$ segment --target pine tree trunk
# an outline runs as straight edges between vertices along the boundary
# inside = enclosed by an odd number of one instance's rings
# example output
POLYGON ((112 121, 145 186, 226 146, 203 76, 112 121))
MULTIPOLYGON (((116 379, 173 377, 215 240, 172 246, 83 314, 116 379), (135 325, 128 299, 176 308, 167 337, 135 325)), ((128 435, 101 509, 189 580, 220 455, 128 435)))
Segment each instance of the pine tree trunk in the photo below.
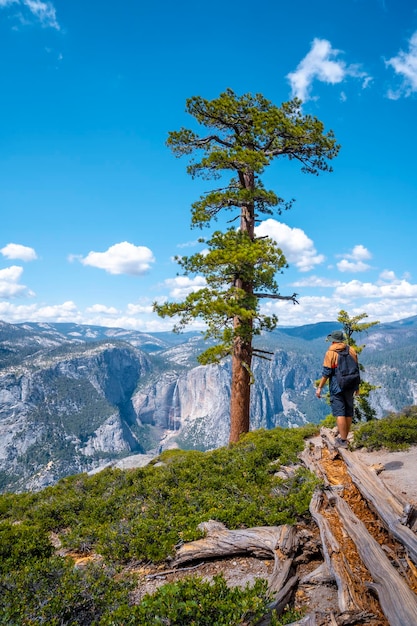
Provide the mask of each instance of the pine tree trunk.
MULTIPOLYGON (((249 432, 250 424, 250 411, 252 347, 252 322, 245 322, 249 328, 245 328, 245 338, 235 336, 232 358, 231 396, 230 405, 230 432, 229 443, 236 443, 242 434, 249 432)), ((247 233, 253 241, 255 223, 253 202, 241 208, 240 225, 240 230, 247 233)), ((240 182, 243 188, 254 190, 254 172, 239 173, 240 182)), ((234 285, 248 293, 253 293, 253 286, 237 278, 234 285)), ((233 320, 235 332, 243 322, 237 317, 233 320)))
POLYGON ((251 380, 251 343, 243 341, 240 337, 236 338, 232 359, 231 399, 230 402, 230 434, 229 443, 236 443, 242 434, 249 432, 250 422, 250 402, 251 380))

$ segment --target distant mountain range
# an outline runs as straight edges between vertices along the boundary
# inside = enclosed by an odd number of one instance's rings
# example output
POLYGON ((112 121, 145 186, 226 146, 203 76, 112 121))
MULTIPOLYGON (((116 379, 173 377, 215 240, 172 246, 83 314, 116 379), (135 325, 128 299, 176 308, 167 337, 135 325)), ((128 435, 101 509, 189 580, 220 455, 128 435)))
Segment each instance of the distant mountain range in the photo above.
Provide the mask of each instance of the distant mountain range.
MULTIPOLYGON (((166 447, 177 445, 183 448, 209 449, 227 443, 229 428, 230 365, 227 361, 219 366, 199 366, 196 359, 205 346, 200 334, 147 333, 95 326, 29 323, 14 325, 0 322, 0 491, 38 489, 55 482, 63 476, 84 471, 95 471, 107 464, 138 463, 166 447)), ((320 375, 327 333, 341 326, 336 322, 324 322, 295 328, 280 328, 257 339, 258 345, 274 353, 270 361, 256 360, 254 365, 255 383, 252 390, 251 428, 295 427, 308 422, 317 422, 330 412, 328 405, 314 396, 314 382, 320 375)), ((379 416, 417 402, 417 316, 396 322, 375 326, 357 340, 367 345, 360 358, 366 369, 365 379, 379 387, 372 395, 372 404, 379 416)))

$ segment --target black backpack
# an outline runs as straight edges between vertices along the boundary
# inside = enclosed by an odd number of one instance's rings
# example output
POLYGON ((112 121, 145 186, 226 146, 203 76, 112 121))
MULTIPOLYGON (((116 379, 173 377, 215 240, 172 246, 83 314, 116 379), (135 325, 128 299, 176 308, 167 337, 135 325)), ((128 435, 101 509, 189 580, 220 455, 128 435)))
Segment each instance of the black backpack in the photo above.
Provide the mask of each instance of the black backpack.
POLYGON ((351 356, 348 345, 343 351, 338 352, 338 362, 335 371, 335 375, 340 388, 343 391, 358 388, 360 381, 360 372, 358 362, 351 356))

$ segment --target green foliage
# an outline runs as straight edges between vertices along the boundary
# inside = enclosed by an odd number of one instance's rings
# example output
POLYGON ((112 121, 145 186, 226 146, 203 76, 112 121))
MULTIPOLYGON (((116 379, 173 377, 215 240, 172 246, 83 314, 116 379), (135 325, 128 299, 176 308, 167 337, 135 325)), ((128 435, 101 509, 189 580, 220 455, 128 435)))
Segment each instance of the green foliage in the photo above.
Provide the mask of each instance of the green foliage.
POLYGON ((9 626, 33 626, 44 624, 51 626, 87 626, 122 623, 112 621, 114 612, 129 611, 129 594, 133 587, 133 581, 115 577, 115 571, 106 569, 101 566, 93 565, 83 569, 77 569, 71 560, 54 557, 39 561, 4 574, 0 578, 0 625, 9 626))
POLYGON ((45 532, 41 532, 37 527, 29 525, 28 523, 14 524, 10 522, 4 522, 0 524, 0 574, 17 569, 23 566, 35 563, 38 559, 43 559, 52 555, 53 549, 49 538, 45 532))
POLYGON ((281 616, 277 617, 275 612, 273 612, 271 622, 271 626, 285 626, 295 622, 301 619, 305 613, 305 611, 298 610, 287 608, 281 616))
POLYGON ((320 425, 327 428, 334 428, 336 425, 336 418, 332 415, 334 414, 328 414, 322 421, 320 425))
MULTIPOLYGON (((187 111, 200 124, 216 131, 216 134, 201 138, 194 131, 186 129, 170 133, 167 143, 176 156, 189 155, 200 149, 203 153, 200 161, 191 161, 187 171, 193 176, 199 175, 208 178, 218 178, 220 172, 224 170, 262 173, 275 157, 284 156, 290 160, 297 159, 303 163, 302 171, 316 175, 321 171, 332 170, 327 161, 337 156, 339 149, 332 132, 325 134, 323 124, 316 118, 302 113, 300 100, 295 99, 278 107, 274 105, 260 94, 237 96, 232 89, 228 89, 216 99, 209 101, 201 97, 193 97, 187 100, 186 107, 187 111)), ((220 207, 240 206, 248 200, 244 195, 242 200, 242 185, 228 187, 220 207)), ((212 217, 204 211, 194 216, 194 223, 204 222, 212 217)), ((216 204, 212 208, 215 215, 216 204)))
POLYGON ((206 581, 198 577, 188 577, 174 583, 167 584, 159 588, 155 594, 145 596, 138 606, 132 607, 127 610, 123 607, 112 615, 110 619, 101 620, 100 626, 113 626, 113 624, 122 624, 126 626, 147 625, 194 626, 238 626, 248 622, 253 623, 259 620, 266 611, 268 600, 267 587, 266 582, 258 579, 252 587, 247 586, 243 589, 236 587, 230 589, 222 575, 214 577, 212 582, 206 581))
POLYGON ((287 265, 282 252, 274 242, 268 238, 251 240, 248 233, 229 229, 226 233, 216 231, 206 244, 208 251, 188 257, 176 258, 185 275, 194 274, 205 275, 207 286, 191 293, 181 303, 165 303, 154 307, 160 316, 180 316, 174 330, 178 332, 195 319, 200 318, 206 323, 205 338, 220 341, 220 346, 211 346, 199 357, 199 361, 204 364, 216 362, 227 355, 232 353, 234 341, 237 336, 250 343, 252 336, 260 334, 264 330, 271 330, 276 327, 277 319, 275 315, 267 316, 260 313, 260 299, 256 289, 268 289, 271 294, 278 294, 278 286, 275 279, 276 272, 287 265), (242 322, 236 329, 234 324, 236 317, 242 322), (239 276, 240 284, 234 279, 239 276))
MULTIPOLYGON (((361 322, 369 316, 365 312, 352 317, 351 318, 345 310, 340 310, 337 320, 342 324, 344 332, 347 337, 347 343, 354 348, 357 354, 361 353, 365 347, 365 344, 358 346, 353 336, 354 333, 359 333, 367 332, 369 328, 379 324, 379 321, 369 322, 361 322)), ((378 388, 363 379, 364 366, 360 362, 361 378, 359 392, 355 399, 353 422, 356 423, 365 421, 368 422, 376 418, 376 411, 371 406, 369 400, 370 393, 378 388)))
POLYGON ((253 336, 264 330, 271 330, 276 327, 277 317, 260 314, 259 298, 270 297, 295 301, 295 295, 280 297, 275 277, 286 265, 286 260, 278 246, 268 237, 255 237, 255 225, 262 214, 270 215, 292 206, 273 192, 265 189, 260 176, 274 159, 282 157, 302 163, 302 171, 316 175, 321 171, 331 171, 328 161, 337 155, 339 148, 331 131, 325 134, 323 124, 315 118, 302 113, 300 101, 296 99, 277 107, 260 94, 238 96, 229 88, 216 99, 208 100, 195 96, 187 100, 186 109, 196 122, 206 128, 210 134, 202 137, 193 130, 183 128, 169 133, 167 144, 176 156, 192 156, 188 168, 189 175, 216 179, 230 175, 226 186, 208 192, 192 205, 192 226, 207 226, 224 209, 237 211, 236 219, 240 220, 240 229, 230 229, 226 233, 216 232, 208 242, 208 252, 176 259, 186 275, 197 274, 205 278, 206 286, 189 294, 183 302, 177 303, 154 304, 154 310, 163 317, 180 316, 175 330, 179 331, 197 318, 202 319, 206 326, 205 337, 214 339, 219 345, 210 347, 199 359, 203 363, 216 362, 235 351, 237 345, 245 344, 247 357, 239 358, 239 367, 250 369, 252 352, 251 345, 253 336))
POLYGON ((353 336, 354 333, 361 333, 365 332, 374 326, 379 324, 379 321, 369 322, 362 322, 361 320, 365 319, 369 316, 365 312, 352 317, 351 318, 345 310, 340 310, 337 319, 342 325, 348 340, 347 343, 355 348, 356 352, 360 354, 365 346, 358 346, 353 336))
POLYGON ((284 481, 274 476, 280 465, 296 463, 298 453, 303 447, 303 437, 308 436, 315 426, 304 429, 277 429, 269 431, 261 430, 247 434, 238 444, 204 453, 196 451, 166 451, 160 455, 161 466, 152 465, 127 472, 119 470, 107 469, 93 476, 79 475, 64 479, 56 485, 36 494, 10 495, 0 498, 0 520, 23 523, 31 526, 40 533, 59 532, 66 547, 86 553, 92 550, 102 553, 109 563, 129 561, 133 559, 159 561, 172 554, 175 544, 201 537, 197 527, 200 522, 215 519, 232 528, 292 523, 300 516, 308 515, 310 497, 316 483, 314 476, 304 470, 298 470, 292 478, 284 481))
POLYGON ((417 406, 405 407, 401 413, 392 413, 382 419, 362 424, 354 433, 354 443, 355 447, 365 447, 370 450, 376 450, 382 448, 386 448, 390 450, 397 450, 406 449, 411 445, 417 444, 417 406))
MULTIPOLYGON (((0 626, 34 626, 38 624, 82 626, 100 626, 166 624, 225 625, 256 622, 266 611, 269 600, 265 581, 258 580, 253 587, 229 589, 221 576, 210 582, 193 577, 161 587, 154 596, 146 596, 139 605, 132 605, 131 592, 136 581, 117 572, 116 564, 132 561, 159 561, 171 555, 176 544, 200 537, 197 524, 212 519, 222 521, 230 528, 288 523, 308 514, 309 501, 318 480, 306 470, 298 470, 287 480, 274 476, 282 464, 296 463, 305 438, 317 430, 313 424, 301 429, 262 430, 246 434, 237 444, 208 452, 172 450, 161 453, 156 465, 129 471, 107 469, 93 476, 79 475, 63 479, 56 485, 37 493, 0 495, 0 626), (104 556, 106 564, 98 561, 80 569, 68 558, 56 557, 50 539, 50 532, 56 532, 65 546, 86 554, 97 552, 104 556)), ((274 622, 278 625, 287 623, 285 616, 274 622)))

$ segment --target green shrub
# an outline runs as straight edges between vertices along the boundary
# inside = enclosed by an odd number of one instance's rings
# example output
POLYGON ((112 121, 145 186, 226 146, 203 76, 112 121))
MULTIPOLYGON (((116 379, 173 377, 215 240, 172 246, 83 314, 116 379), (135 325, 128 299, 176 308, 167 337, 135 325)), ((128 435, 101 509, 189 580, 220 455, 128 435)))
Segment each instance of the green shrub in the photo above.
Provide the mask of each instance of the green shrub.
POLYGON ((370 450, 376 450, 382 448, 386 448, 390 450, 396 450, 407 449, 410 445, 417 444, 417 406, 405 407, 401 413, 392 413, 381 419, 366 423, 360 426, 354 433, 354 443, 355 447, 365 447, 370 450))
POLYGON ((325 427, 331 429, 335 427, 336 425, 336 419, 332 414, 328 414, 320 424, 320 426, 325 427))
POLYGON ((229 588, 223 576, 215 576, 212 582, 205 581, 198 577, 189 577, 177 582, 164 585, 153 595, 148 595, 144 597, 139 605, 128 609, 124 606, 99 622, 101 626, 112 626, 118 624, 125 626, 147 626, 151 625, 190 626, 239 626, 243 623, 255 623, 264 615, 269 601, 266 581, 258 579, 253 586, 247 586, 243 589, 237 587, 229 588))
POLYGON ((91 566, 83 570, 77 569, 70 560, 55 557, 22 568, 18 571, 3 575, 0 579, 0 624, 6 626, 34 626, 38 625, 57 626, 91 626, 99 624, 101 618, 110 615, 116 610, 129 609, 129 594, 133 587, 133 582, 126 580, 117 580, 114 575, 114 571, 109 571, 100 566, 91 566))
POLYGON ((282 615, 278 618, 273 611, 271 622, 271 626, 283 626, 288 625, 297 621, 301 619, 305 613, 305 611, 303 611, 287 608, 282 615))
POLYGON ((43 533, 35 526, 30 526, 24 523, 20 524, 12 524, 9 522, 3 522, 0 526, 0 573, 6 572, 19 569, 23 566, 51 556, 53 551, 53 547, 47 535, 43 533))
POLYGON ((287 429, 261 430, 247 434, 237 444, 207 452, 175 450, 162 453, 159 458, 160 464, 128 471, 108 469, 93 476, 81 475, 69 477, 37 494, 7 495, 7 506, 3 506, 0 496, 0 519, 23 522, 45 534, 52 531, 60 533, 65 547, 82 552, 95 551, 102 553, 108 563, 142 560, 160 561, 172 554, 176 543, 197 539, 201 534, 196 527, 203 521, 215 519, 232 528, 293 523, 301 516, 308 514, 309 501, 316 482, 315 477, 305 470, 298 470, 294 477, 284 480, 274 477, 280 466, 298 462, 297 456, 304 446, 304 437, 316 431, 316 425, 300 429, 287 429))

